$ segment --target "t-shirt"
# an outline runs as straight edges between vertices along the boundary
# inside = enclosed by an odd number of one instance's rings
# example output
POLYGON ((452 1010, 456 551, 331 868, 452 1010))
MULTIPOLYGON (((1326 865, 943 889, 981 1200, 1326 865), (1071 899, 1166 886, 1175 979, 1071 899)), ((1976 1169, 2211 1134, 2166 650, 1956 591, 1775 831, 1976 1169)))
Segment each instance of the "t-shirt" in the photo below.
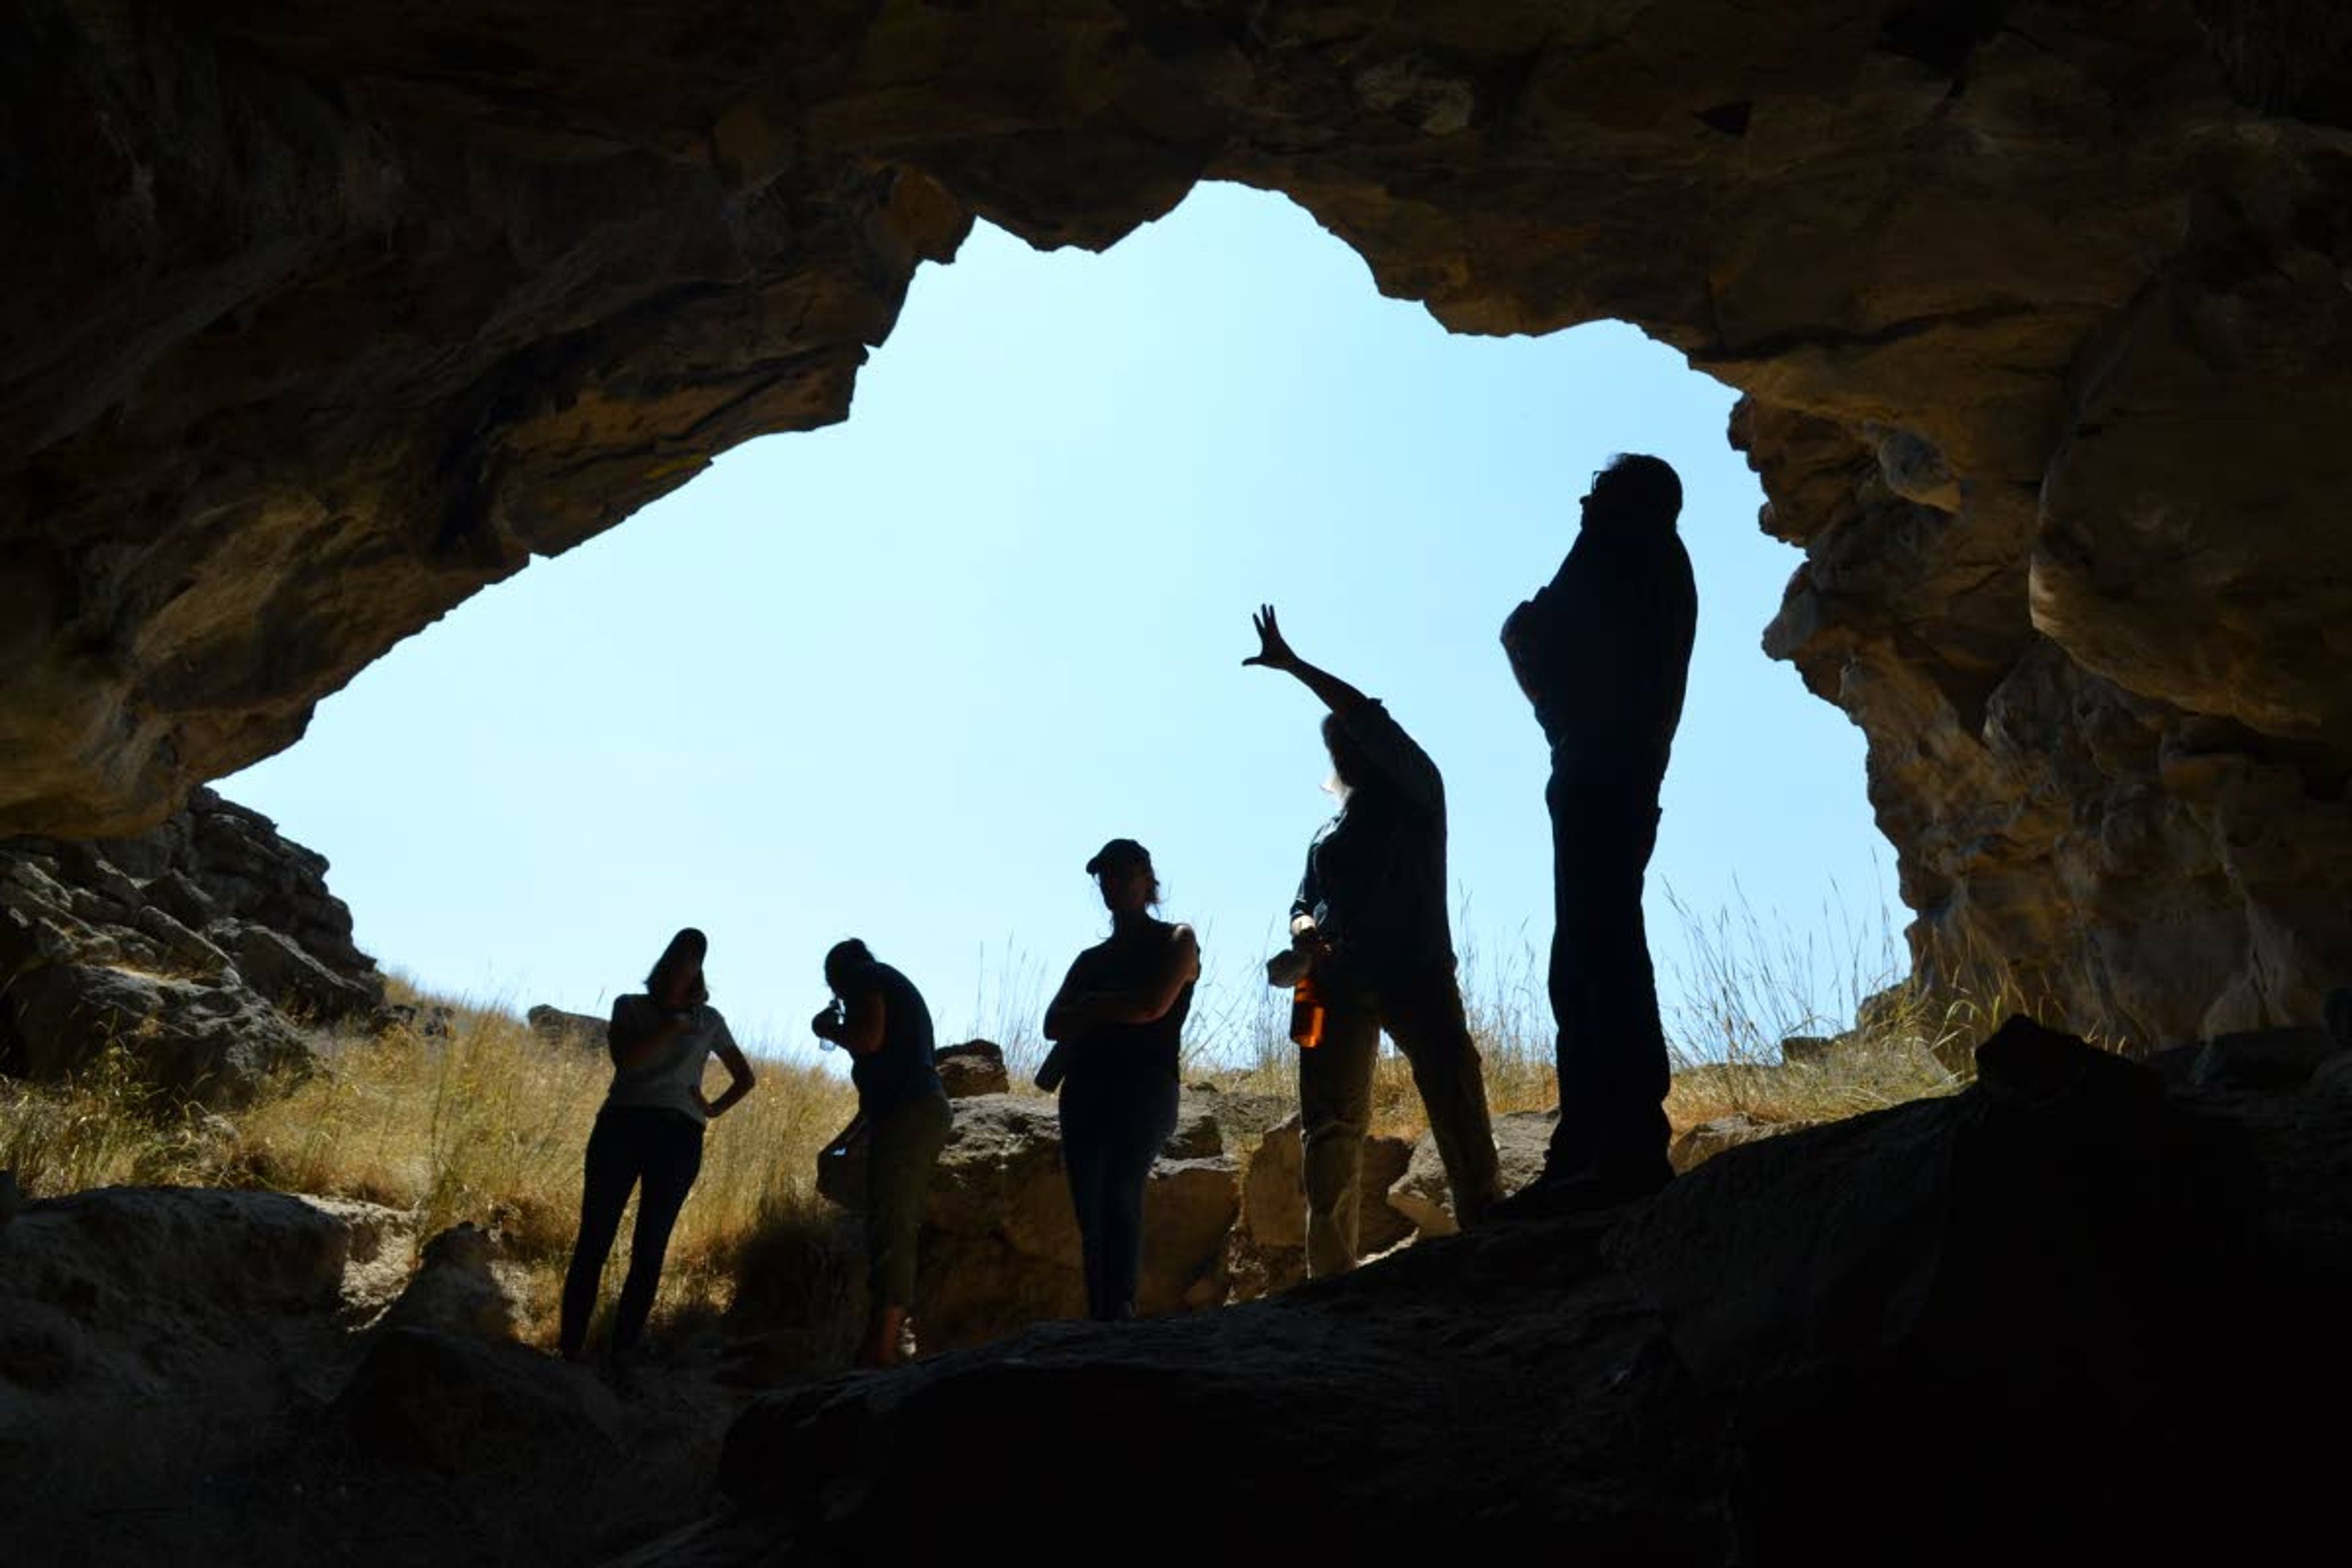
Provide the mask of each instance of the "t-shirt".
MULTIPOLYGON (((1129 1074, 1173 1079, 1179 1077, 1181 1033, 1193 994, 1194 983, 1188 980, 1161 1016, 1145 1023, 1113 1023, 1096 1026, 1068 1042, 1066 1080, 1083 1082, 1129 1074)), ((1079 954, 1065 981, 1064 989, 1131 991, 1162 974, 1176 928, 1172 923, 1148 918, 1079 954)))
POLYGON ((641 1041, 659 1028, 667 1016, 647 994, 631 993, 615 1000, 609 1032, 617 1067, 604 1102, 606 1108, 650 1108, 676 1111, 702 1125, 708 1119, 697 1099, 709 1056, 717 1049, 736 1046, 720 1013, 705 1003, 689 1008, 689 1023, 650 1059, 634 1068, 617 1065, 620 1055, 631 1043, 641 1041))
POLYGON ((1454 960, 1447 906, 1446 821, 1443 778, 1435 765, 1377 700, 1369 700, 1338 715, 1374 776, 1353 782, 1344 807, 1314 837, 1291 914, 1311 915, 1335 952, 1317 971, 1325 980, 1345 988, 1374 990, 1454 960))
POLYGON ((869 1115, 922 1098, 944 1093, 935 1065, 935 1034, 928 1006, 917 987, 897 968, 877 961, 849 978, 842 997, 879 991, 885 1008, 883 1042, 877 1052, 852 1058, 852 1079, 859 1093, 861 1109, 869 1115))

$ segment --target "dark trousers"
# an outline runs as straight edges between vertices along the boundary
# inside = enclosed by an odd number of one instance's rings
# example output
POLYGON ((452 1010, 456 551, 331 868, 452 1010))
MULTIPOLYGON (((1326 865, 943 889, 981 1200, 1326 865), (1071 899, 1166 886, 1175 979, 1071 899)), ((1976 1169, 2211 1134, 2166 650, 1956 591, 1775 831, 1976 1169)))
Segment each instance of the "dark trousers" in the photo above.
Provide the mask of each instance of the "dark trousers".
POLYGON ((1104 1070, 1073 1072, 1065 1081, 1058 1102, 1063 1153, 1082 1245, 1088 1314, 1098 1321, 1134 1317, 1143 1251, 1143 1202, 1152 1164, 1176 1128, 1179 1089, 1176 1079, 1151 1069, 1104 1070))
POLYGON ((952 1128, 952 1110, 943 1093, 930 1093, 876 1110, 869 1116, 866 1217, 869 1300, 875 1307, 910 1308, 915 1295, 919 1239, 930 1178, 952 1128))
POLYGON ((641 1107, 613 1107, 600 1112, 586 1148, 580 1228, 564 1281, 561 1308, 559 1344, 565 1355, 576 1354, 584 1343, 605 1265, 632 1190, 639 1191, 630 1263, 615 1311, 611 1347, 617 1352, 632 1348, 640 1337, 653 1304, 671 1230, 700 1168, 704 1131, 692 1119, 674 1111, 641 1107))
POLYGON ((1299 1054, 1303 1180, 1307 1200, 1307 1259, 1309 1275, 1318 1278, 1353 1268, 1357 1260, 1361 1195, 1361 1164, 1381 1031, 1385 1028, 1408 1060, 1447 1175, 1456 1218, 1465 1228, 1476 1225, 1498 1194, 1497 1161, 1479 1057, 1468 1029, 1456 973, 1452 964, 1440 964, 1373 991, 1334 984, 1328 993, 1323 1039, 1299 1054))
POLYGON ((1549 974, 1550 999, 1558 1026, 1557 1064, 1560 1114, 1546 1159, 1545 1180, 1591 1183, 1612 1190, 1648 1191, 1669 1180, 1669 1125, 1663 1107, 1671 1076, 1642 906, 1644 876, 1660 822, 1658 772, 1647 766, 1614 767, 1556 757, 1546 797, 1553 828, 1556 920, 1549 974))

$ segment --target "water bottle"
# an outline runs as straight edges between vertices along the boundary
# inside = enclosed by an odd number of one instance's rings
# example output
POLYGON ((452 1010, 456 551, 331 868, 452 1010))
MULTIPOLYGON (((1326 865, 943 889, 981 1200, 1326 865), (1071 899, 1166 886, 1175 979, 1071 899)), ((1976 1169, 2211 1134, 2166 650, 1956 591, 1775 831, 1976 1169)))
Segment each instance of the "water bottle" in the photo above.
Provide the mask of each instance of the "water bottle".
POLYGON ((1296 981, 1288 1037, 1302 1049, 1310 1049, 1319 1045, 1325 1027, 1326 1009, 1323 996, 1311 970, 1296 981))

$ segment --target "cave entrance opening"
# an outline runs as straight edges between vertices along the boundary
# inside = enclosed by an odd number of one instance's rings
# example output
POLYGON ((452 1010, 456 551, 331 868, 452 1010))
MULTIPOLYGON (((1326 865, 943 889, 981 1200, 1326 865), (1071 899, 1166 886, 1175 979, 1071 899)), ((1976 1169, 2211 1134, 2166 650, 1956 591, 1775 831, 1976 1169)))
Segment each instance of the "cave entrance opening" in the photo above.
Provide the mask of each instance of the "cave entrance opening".
POLYGON ((1108 837, 1139 837, 1156 852, 1171 913, 1200 926, 1210 967, 1194 1016, 1208 1049, 1240 1056, 1265 1046, 1274 1012, 1257 969, 1286 910, 1306 840, 1330 807, 1312 703, 1285 679, 1243 668, 1254 607, 1272 601, 1299 649, 1384 699, 1445 770, 1462 944, 1474 1003, 1549 1050, 1541 959, 1550 923, 1543 746, 1496 646, 1500 619, 1558 565, 1588 476, 1617 450, 1655 451, 1682 471, 1702 624, 1650 896, 1664 987, 1686 1047, 1720 1046, 1727 983, 1753 985, 1760 1026, 1802 1025, 1803 995, 1832 1012, 1896 961, 1891 860, 1864 800, 1861 736, 1757 646, 1797 554, 1759 533, 1757 484, 1724 436, 1732 395, 1630 327, 1604 322, 1534 340, 1453 337, 1417 306, 1380 297, 1360 258, 1284 197, 1213 184, 1106 253, 1040 253, 983 226, 951 266, 926 268, 843 426, 749 443, 624 525, 478 596, 322 704, 308 739, 224 784, 329 856, 370 949, 429 988, 590 1011, 632 984, 669 929, 692 922, 713 933, 712 973, 750 1035, 777 1048, 803 1040, 827 944, 858 933, 927 986, 943 1026, 1004 1037, 1033 1027, 1065 960, 1102 924, 1082 862, 1108 837), (1723 958, 1782 965, 1780 976, 1710 974, 1723 958))

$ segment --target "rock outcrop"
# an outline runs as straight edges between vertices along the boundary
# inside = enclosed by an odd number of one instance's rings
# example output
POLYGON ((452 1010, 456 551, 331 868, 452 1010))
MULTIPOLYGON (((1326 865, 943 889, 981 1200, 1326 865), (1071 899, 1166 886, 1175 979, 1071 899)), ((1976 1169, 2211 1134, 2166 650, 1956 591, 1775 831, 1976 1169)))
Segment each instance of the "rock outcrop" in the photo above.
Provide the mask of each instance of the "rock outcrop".
POLYGON ((1790 8, 1692 0, 1570 9, 1530 0, 1403 8, 1174 5, 770 7, 712 0, 607 14, 526 3, 471 19, 436 9, 32 2, 0 24, 10 103, 0 174, 26 232, 0 288, 0 830, 106 834, 156 821, 192 786, 291 742, 321 694, 479 588, 608 527, 747 437, 842 418, 858 364, 888 332, 917 264, 951 256, 976 216, 1043 245, 1108 246, 1209 177, 1285 191, 1367 258, 1379 285, 1466 332, 1538 332, 1603 316, 1632 321, 1748 395, 1735 426, 1770 497, 1766 526, 1807 551, 1767 644, 1868 732, 1871 797, 1895 847, 1928 978, 2003 977, 2084 1026, 2145 1046, 2310 1019, 2352 961, 2352 684, 2344 640, 2352 535, 2336 524, 2351 414, 2352 27, 2324 4, 2161 0, 2074 8, 1848 0, 1790 8))
MULTIPOLYGON (((1060 1152, 1056 1106, 1049 1100, 1000 1093, 959 1099, 951 1133, 929 1189, 917 1286, 917 1329, 926 1350, 984 1342, 1039 1321, 1085 1314, 1082 1256, 1060 1152)), ((1176 1133, 1153 1169, 1146 1192, 1145 1222, 1150 1241, 1138 1294, 1139 1310, 1152 1315, 1220 1304, 1225 1300, 1224 1247, 1240 1210, 1239 1164, 1207 1096, 1188 1093, 1176 1133)), ((819 1192, 851 1209, 864 1202, 863 1140, 854 1140, 820 1159, 819 1192)))
POLYGON ((1002 1048, 991 1041, 977 1039, 940 1048, 934 1052, 935 1066, 949 1099, 955 1100, 1010 1092, 1011 1083, 1002 1048))
POLYGON ((1179 1498, 1188 1518, 1250 1521, 1250 1554, 1483 1561, 1544 1550, 1580 1560, 1694 1564, 1990 1561, 2030 1536, 2037 1550, 2162 1563, 2266 1556, 2329 1526, 2333 1452, 2278 1413, 2283 1401, 2326 1409, 2352 1390, 2352 1361, 2335 1330, 2352 1297, 2352 1102, 2302 1090, 2170 1097, 2155 1073, 2018 1021, 1985 1045, 1979 1082, 1968 1091, 1725 1152, 1648 1203, 1598 1217, 1508 1224, 1419 1246, 1351 1276, 1223 1312, 1124 1326, 1048 1325, 1003 1345, 762 1398, 735 1426, 721 1463, 732 1510, 622 1561, 636 1568, 1007 1555, 1062 1561, 1117 1537, 1142 1562, 1197 1555, 1195 1534, 1150 1528, 1179 1498), (1920 1477, 1957 1502, 1922 1514, 1920 1477), (1117 1410, 1120 1441, 1102 1441, 1104 1412, 1117 1410))
POLYGON ((415 1326, 393 1326, 374 1341, 334 1403, 362 1453, 384 1462, 479 1479, 511 1481, 538 1469, 551 1447, 573 1459, 614 1460, 624 1448, 623 1413, 614 1396, 584 1370, 550 1368, 546 1357, 464 1333, 444 1333, 415 1326))
POLYGON ((525 1016, 528 1027, 537 1036, 551 1044, 568 1044, 598 1052, 607 1049, 610 1021, 604 1017, 566 1011, 543 1003, 530 1007, 525 1016))
MULTIPOLYGON (((1408 1165, 1386 1190, 1386 1206, 1407 1221, 1420 1236, 1433 1237, 1458 1234, 1450 1189, 1433 1135, 1425 1131, 1412 1147, 1408 1165)), ((1520 1191, 1539 1176, 1558 1115, 1556 1111, 1510 1111, 1493 1120, 1501 1189, 1506 1194, 1520 1191)))
MULTIPOLYGON (((99 1401, 136 1396, 220 1358, 226 1345, 246 1345, 257 1359, 268 1353, 268 1326, 284 1313, 332 1314, 355 1244, 356 1215, 378 1224, 389 1214, 276 1194, 187 1189, 108 1188, 27 1203, 0 1234, 0 1379, 16 1389, 99 1401)), ((37 1414, 31 1406, 12 1406, 19 1418, 37 1414)))
POLYGON ((165 1090, 215 1106, 246 1102, 271 1075, 302 1068, 310 1052, 294 1025, 372 1016, 383 1002, 383 984, 372 960, 353 946, 349 910, 326 889, 324 858, 281 837, 268 819, 205 790, 159 828, 131 838, 93 842, 23 838, 0 843, 0 1068, 47 1079, 77 1070, 120 1044, 143 1077, 165 1090))
MULTIPOLYGON (((1301 1119, 1296 1111, 1265 1133, 1247 1161, 1244 1183, 1245 1224, 1250 1241, 1259 1249, 1300 1255, 1288 1277, 1303 1277, 1306 1211, 1301 1119)), ((1414 1233, 1414 1224, 1383 1201, 1384 1195, 1403 1177, 1416 1150, 1404 1139, 1374 1133, 1365 1137, 1361 1155, 1358 1248, 1360 1256, 1370 1257, 1385 1251, 1414 1233)))
POLYGON ((494 1343, 512 1342, 521 1316, 516 1294, 498 1270, 495 1242, 488 1234, 468 1221, 433 1236, 417 1254, 417 1268, 376 1325, 385 1330, 414 1329, 494 1343))

